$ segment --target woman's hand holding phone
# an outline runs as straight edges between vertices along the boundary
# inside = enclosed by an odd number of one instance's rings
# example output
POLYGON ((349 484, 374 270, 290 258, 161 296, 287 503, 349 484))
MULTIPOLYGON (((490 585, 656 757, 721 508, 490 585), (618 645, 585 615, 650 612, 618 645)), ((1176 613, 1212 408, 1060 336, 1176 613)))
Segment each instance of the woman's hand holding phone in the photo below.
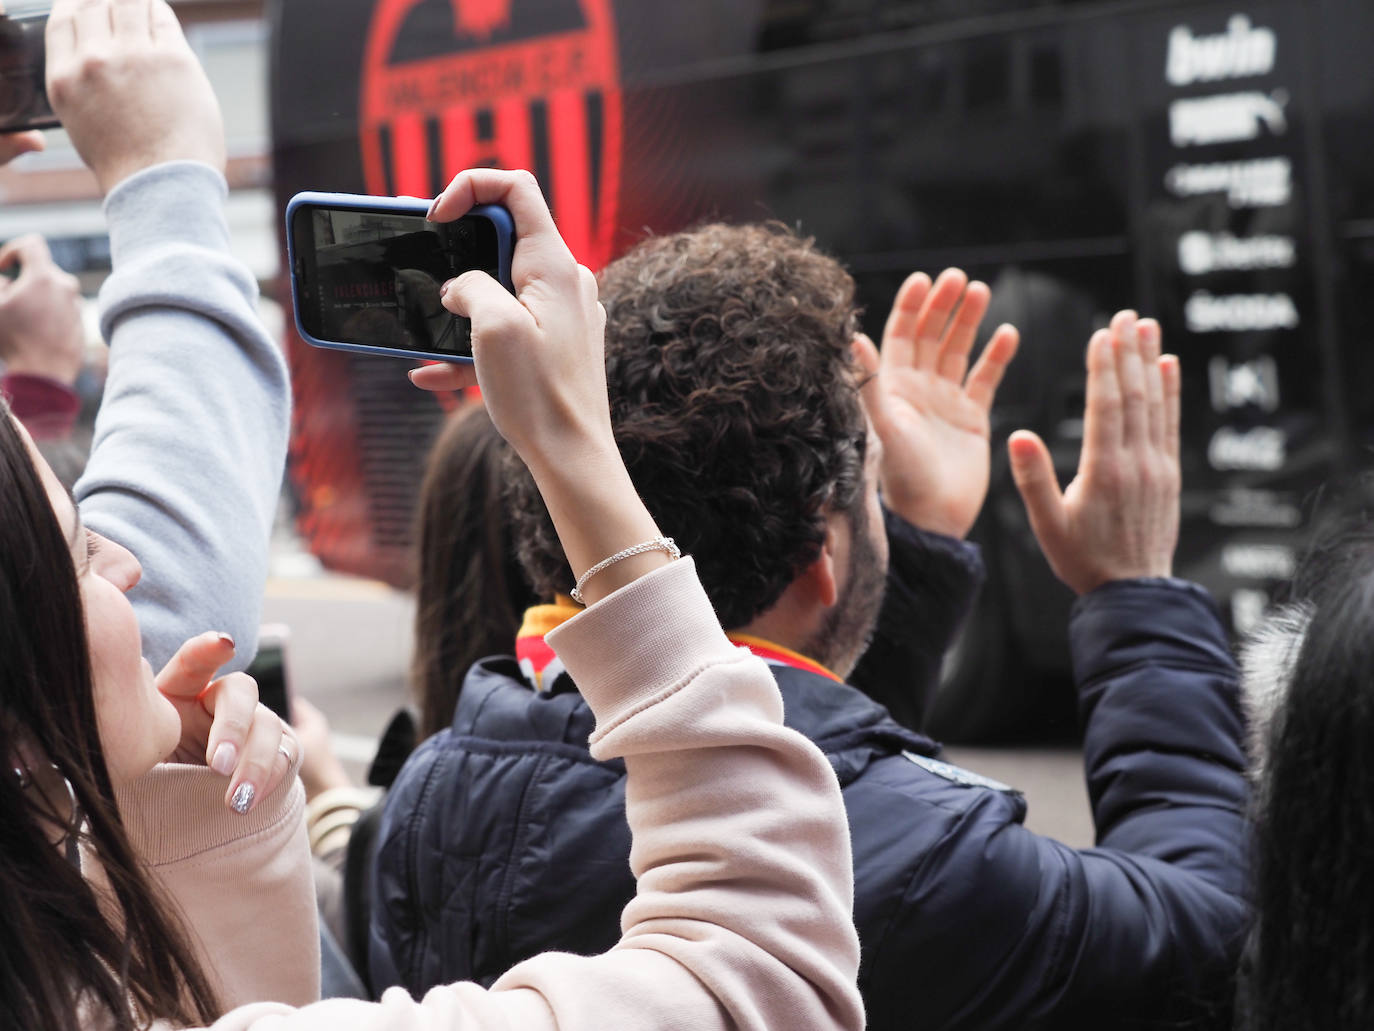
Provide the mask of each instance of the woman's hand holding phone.
POLYGON ((186 642, 156 678, 157 689, 172 703, 181 718, 182 736, 169 761, 207 766, 228 779, 224 804, 239 813, 249 812, 257 800, 267 796, 281 783, 301 749, 293 731, 271 710, 259 703, 257 686, 251 677, 239 672, 216 680, 214 673, 232 658, 236 649, 231 638, 210 631, 186 642))
MULTIPOLYGON (((412 382, 426 390, 451 390, 478 384, 494 424, 530 469, 550 511, 572 569, 579 575, 603 558, 662 535, 634 489, 617 448, 611 426, 604 365, 605 312, 599 303, 595 276, 577 262, 559 234, 535 178, 529 173, 481 169, 461 172, 435 202, 428 217, 439 222, 459 218, 477 203, 506 206, 514 221, 516 240, 512 269, 514 296, 484 272, 469 272, 445 285, 443 302, 448 311, 471 318, 474 366, 434 365, 412 371, 412 382)), ((670 560, 665 553, 656 551, 621 561, 591 579, 583 592, 590 603, 670 560)))
POLYGON ((498 203, 508 208, 517 229, 512 268, 513 295, 483 272, 469 272, 443 285, 443 303, 450 312, 471 317, 475 369, 454 365, 429 366, 414 371, 412 381, 428 390, 480 384, 495 425, 528 463, 538 463, 548 445, 571 436, 603 444, 612 441, 604 372, 604 314, 597 300, 596 282, 590 271, 578 264, 558 233, 535 179, 528 173, 481 169, 460 173, 434 203, 429 216, 432 221, 453 221, 479 203, 498 203))
POLYGON ((226 159, 224 129, 218 101, 170 6, 163 0, 55 0, 48 20, 46 69, 49 100, 82 159, 93 170, 104 193, 135 172, 169 160, 195 160, 223 171, 226 159))

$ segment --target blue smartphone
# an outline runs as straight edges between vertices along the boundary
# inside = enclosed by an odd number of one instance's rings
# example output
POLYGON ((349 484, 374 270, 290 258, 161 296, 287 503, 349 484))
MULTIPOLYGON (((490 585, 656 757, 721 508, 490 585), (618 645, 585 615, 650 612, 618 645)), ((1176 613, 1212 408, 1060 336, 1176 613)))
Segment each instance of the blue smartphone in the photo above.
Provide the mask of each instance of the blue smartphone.
POLYGON ((454 362, 472 360, 470 320, 447 311, 439 300, 443 282, 475 268, 489 274, 512 292, 511 265, 514 243, 514 222, 505 207, 482 204, 454 222, 434 223, 425 220, 431 201, 405 197, 395 198, 309 192, 295 195, 287 207, 287 236, 295 320, 302 338, 314 346, 378 354, 454 362))

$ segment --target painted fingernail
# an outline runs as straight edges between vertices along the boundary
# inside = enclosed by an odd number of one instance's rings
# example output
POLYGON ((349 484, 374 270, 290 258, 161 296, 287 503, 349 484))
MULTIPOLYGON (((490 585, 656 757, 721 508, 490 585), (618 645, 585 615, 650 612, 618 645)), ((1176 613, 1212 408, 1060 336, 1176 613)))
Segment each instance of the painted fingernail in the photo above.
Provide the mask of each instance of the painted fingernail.
POLYGON ((255 789, 253 785, 248 783, 242 783, 233 793, 230 803, 232 808, 239 814, 246 814, 252 805, 255 795, 255 789))
POLYGON ((454 279, 449 279, 442 284, 441 289, 441 299, 445 297, 454 283, 454 279))
POLYGON ((218 640, 231 648, 236 648, 236 643, 233 637, 227 633, 219 632, 217 635, 218 640))
POLYGON ((211 762, 211 768, 220 775, 229 776, 233 772, 237 757, 237 748, 233 743, 225 741, 219 744, 214 753, 211 762))
POLYGON ((432 221, 443 195, 441 194, 435 198, 430 207, 426 216, 427 220, 432 221))

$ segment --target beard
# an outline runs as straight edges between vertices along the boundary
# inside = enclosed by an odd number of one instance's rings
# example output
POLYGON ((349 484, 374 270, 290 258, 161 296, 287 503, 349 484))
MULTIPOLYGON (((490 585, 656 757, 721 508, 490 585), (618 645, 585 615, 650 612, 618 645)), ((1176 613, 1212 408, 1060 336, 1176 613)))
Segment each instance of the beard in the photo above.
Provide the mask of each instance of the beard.
POLYGON ((843 678, 847 677, 867 649, 875 630, 886 587, 887 561, 876 545, 867 522, 864 504, 860 502, 848 515, 851 534, 847 580, 835 605, 827 615, 821 627, 802 652, 843 678))

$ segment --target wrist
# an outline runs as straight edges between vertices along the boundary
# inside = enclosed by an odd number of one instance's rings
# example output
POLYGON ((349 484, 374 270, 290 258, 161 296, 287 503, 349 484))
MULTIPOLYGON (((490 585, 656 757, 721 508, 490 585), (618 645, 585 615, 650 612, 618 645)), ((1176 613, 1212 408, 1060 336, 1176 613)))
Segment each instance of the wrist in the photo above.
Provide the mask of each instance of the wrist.
MULTIPOLYGON (((883 505, 911 525, 921 530, 961 540, 970 532, 986 496, 987 484, 984 479, 981 492, 975 496, 972 491, 962 488, 956 495, 949 490, 949 484, 944 484, 945 490, 931 489, 932 484, 940 481, 912 482, 899 462, 886 468, 880 474, 879 482, 883 505)), ((884 457, 892 457, 890 450, 884 457)))
POLYGON ((942 518, 940 516, 923 512, 913 512, 909 514, 898 508, 894 508, 895 512, 911 525, 922 531, 959 540, 963 540, 971 529, 971 525, 942 518))
POLYGON ((939 506, 920 502, 916 499, 904 499, 899 495, 894 496, 885 489, 882 495, 883 505, 910 525, 922 531, 961 540, 966 537, 972 526, 972 522, 943 510, 939 506))
POLYGON ((570 503, 578 499, 593 504, 603 495, 619 493, 627 488, 634 491, 614 440, 603 440, 596 437, 568 434, 551 448, 523 447, 516 449, 529 470, 547 504, 552 504, 552 498, 566 498, 570 503))
MULTIPOLYGON (((575 450, 562 461, 531 470, 557 531, 569 565, 577 579, 604 560, 663 536, 635 489, 618 451, 612 446, 594 444, 585 450, 575 450)), ((673 560, 666 550, 653 549, 620 559, 587 579, 582 588, 585 604, 589 605, 673 560)))
POLYGON ((229 252, 229 233, 223 210, 229 188, 223 174, 206 162, 184 159, 133 169, 110 190, 105 199, 104 208, 109 230, 113 266, 117 269, 147 248, 175 241, 229 252))
POLYGON ((1069 585, 1081 597, 1110 584, 1127 582, 1173 580, 1172 562, 1166 562, 1161 564, 1153 564, 1143 563, 1138 566, 1121 567, 1108 570, 1104 569, 1082 577, 1069 585))

